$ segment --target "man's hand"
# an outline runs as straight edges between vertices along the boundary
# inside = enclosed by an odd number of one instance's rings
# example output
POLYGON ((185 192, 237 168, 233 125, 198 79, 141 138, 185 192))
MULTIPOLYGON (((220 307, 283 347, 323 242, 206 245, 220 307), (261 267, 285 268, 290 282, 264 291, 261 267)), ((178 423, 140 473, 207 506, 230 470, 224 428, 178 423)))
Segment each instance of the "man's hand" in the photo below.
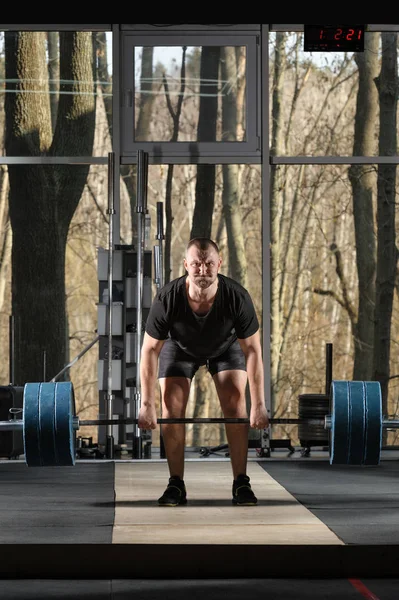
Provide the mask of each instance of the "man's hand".
POLYGON ((157 420, 156 411, 154 406, 147 406, 143 405, 140 410, 138 418, 138 427, 142 429, 155 429, 157 426, 157 420))
POLYGON ((266 408, 264 404, 259 405, 251 407, 250 416, 250 427, 257 429, 263 429, 269 427, 269 419, 266 408))

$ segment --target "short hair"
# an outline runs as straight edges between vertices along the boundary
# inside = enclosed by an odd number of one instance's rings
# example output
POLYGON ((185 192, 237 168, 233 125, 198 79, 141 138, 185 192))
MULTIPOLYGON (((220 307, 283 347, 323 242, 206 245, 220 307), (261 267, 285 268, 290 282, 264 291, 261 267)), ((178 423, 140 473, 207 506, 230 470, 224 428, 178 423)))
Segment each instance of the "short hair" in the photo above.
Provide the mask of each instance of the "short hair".
POLYGON ((219 249, 216 243, 212 240, 208 238, 204 237, 196 237, 198 238, 194 238, 189 241, 186 248, 186 252, 188 251, 190 247, 194 246, 198 248, 200 250, 205 251, 209 249, 211 247, 216 250, 216 251, 219 255, 219 249))

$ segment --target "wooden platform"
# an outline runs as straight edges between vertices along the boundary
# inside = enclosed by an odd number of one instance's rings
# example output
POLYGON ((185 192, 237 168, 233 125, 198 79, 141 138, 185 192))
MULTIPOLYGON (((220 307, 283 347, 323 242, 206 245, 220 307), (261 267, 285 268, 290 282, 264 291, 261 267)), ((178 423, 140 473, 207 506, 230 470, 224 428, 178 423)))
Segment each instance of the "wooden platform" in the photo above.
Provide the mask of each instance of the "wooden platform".
POLYGON ((247 472, 251 479, 251 485, 258 499, 258 505, 254 507, 234 507, 231 502, 232 472, 230 462, 185 462, 185 479, 188 501, 188 505, 176 507, 158 507, 156 500, 163 493, 169 477, 166 463, 143 464, 137 463, 115 464, 115 516, 112 543, 141 544, 243 544, 344 544, 334 533, 281 486, 256 463, 249 463, 247 472))

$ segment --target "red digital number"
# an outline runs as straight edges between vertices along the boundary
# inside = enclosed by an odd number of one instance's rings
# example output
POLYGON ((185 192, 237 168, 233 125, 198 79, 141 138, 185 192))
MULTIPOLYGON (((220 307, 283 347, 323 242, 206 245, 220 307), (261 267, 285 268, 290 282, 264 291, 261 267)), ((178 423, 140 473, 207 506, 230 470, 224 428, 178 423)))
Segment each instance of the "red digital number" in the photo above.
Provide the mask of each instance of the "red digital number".
POLYGON ((342 33, 342 29, 337 29, 334 35, 334 39, 336 40, 340 40, 342 33))
POLYGON ((347 34, 346 36, 346 40, 351 41, 353 36, 355 32, 353 29, 349 29, 347 34))

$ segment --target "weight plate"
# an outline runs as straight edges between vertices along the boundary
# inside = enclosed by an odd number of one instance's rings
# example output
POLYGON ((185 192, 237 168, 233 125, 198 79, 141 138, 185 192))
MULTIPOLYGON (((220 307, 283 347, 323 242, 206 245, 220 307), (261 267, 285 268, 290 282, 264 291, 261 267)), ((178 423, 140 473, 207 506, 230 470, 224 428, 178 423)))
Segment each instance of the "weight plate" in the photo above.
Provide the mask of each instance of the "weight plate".
POLYGON ((25 461, 28 466, 41 466, 41 457, 39 425, 39 405, 40 383, 28 383, 24 385, 23 404, 23 443, 24 447, 25 461))
POLYGON ((71 382, 59 382, 55 384, 55 444, 57 465, 62 466, 72 466, 75 464, 76 452, 76 436, 73 424, 73 419, 75 415, 75 406, 73 386, 71 382))
POLYGON ((330 451, 330 464, 347 464, 349 459, 349 404, 348 399, 349 395, 348 388, 348 382, 344 381, 332 381, 331 386, 331 410, 330 451))
POLYGON ((55 442, 55 383, 41 383, 39 393, 39 434, 40 454, 41 466, 52 466, 57 465, 55 442))
POLYGON ((378 465, 380 461, 382 442, 382 425, 383 421, 382 412, 382 398, 380 382, 365 382, 366 398, 366 434, 365 438, 364 465, 378 465))
POLYGON ((364 452, 366 428, 365 416, 366 400, 366 389, 363 381, 352 381, 348 383, 348 404, 349 426, 349 443, 348 464, 361 465, 364 461, 364 452))

